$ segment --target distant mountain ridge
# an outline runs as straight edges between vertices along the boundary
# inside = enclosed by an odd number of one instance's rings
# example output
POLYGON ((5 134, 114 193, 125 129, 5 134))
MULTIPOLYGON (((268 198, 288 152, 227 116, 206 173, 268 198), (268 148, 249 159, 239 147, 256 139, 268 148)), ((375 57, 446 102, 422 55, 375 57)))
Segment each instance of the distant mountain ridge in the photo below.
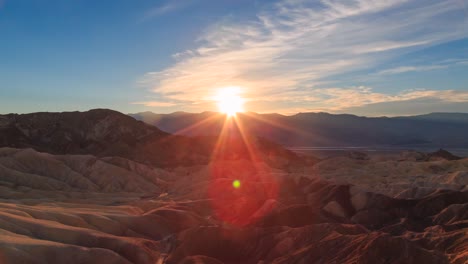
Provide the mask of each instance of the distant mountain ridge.
MULTIPOLYGON (((275 114, 239 113, 237 119, 244 129, 248 133, 268 139, 288 147, 299 146, 417 146, 440 147, 468 147, 468 113, 433 113, 425 115, 397 117, 363 117, 347 114, 309 113, 300 113, 290 116, 275 114)), ((129 114, 136 119, 154 125, 167 132, 189 136, 217 135, 221 131, 225 116, 215 112, 191 113, 178 112, 170 114, 157 114, 150 112, 129 114)))
POLYGON ((468 123, 468 113, 451 113, 437 112, 436 112, 428 114, 404 117, 396 117, 399 118, 404 119, 406 118, 413 119, 428 120, 444 122, 453 122, 468 123))

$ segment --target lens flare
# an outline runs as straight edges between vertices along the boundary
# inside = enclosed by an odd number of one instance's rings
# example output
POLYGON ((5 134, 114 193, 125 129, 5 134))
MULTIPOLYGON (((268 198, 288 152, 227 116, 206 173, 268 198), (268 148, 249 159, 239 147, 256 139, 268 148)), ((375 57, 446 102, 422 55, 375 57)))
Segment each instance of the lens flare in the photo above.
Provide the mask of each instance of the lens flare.
POLYGON ((233 187, 237 189, 241 187, 241 182, 238 180, 234 180, 232 183, 233 187))
POLYGON ((255 138, 249 135, 244 126, 242 117, 236 117, 234 118, 225 118, 223 126, 213 149, 209 165, 210 183, 208 189, 208 194, 213 211, 216 218, 226 224, 242 227, 259 221, 276 207, 276 202, 278 198, 279 188, 278 182, 267 163, 262 154, 261 146, 255 138))

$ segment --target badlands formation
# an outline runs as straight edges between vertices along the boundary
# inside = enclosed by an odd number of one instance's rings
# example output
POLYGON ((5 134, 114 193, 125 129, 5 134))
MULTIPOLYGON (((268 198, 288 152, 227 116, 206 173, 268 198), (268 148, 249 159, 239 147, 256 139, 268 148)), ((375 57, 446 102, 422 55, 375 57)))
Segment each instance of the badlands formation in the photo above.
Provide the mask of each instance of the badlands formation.
MULTIPOLYGON (((430 155, 414 152, 383 156, 351 155, 320 160, 300 156, 259 140, 248 149, 251 155, 246 155, 244 148, 231 150, 237 141, 230 141, 222 151, 230 155, 207 155, 216 152, 210 139, 197 143, 185 138, 170 139, 176 151, 187 147, 178 157, 170 147, 163 150, 168 135, 154 128, 111 112, 98 112, 98 117, 88 124, 70 125, 64 116, 28 116, 38 122, 22 121, 23 116, 0 116, 0 263, 186 263, 227 264, 305 263, 468 263, 468 158, 453 157, 442 151, 430 155), (181 161, 180 165, 157 159, 165 154, 181 161), (58 124, 52 128, 43 122, 58 124)), ((88 113, 73 113, 82 117, 88 113)))

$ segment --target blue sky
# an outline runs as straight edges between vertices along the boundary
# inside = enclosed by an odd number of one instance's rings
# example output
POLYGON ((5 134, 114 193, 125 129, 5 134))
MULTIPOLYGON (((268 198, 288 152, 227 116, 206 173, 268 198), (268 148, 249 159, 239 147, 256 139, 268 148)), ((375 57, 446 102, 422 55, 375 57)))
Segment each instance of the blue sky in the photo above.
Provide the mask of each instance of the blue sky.
POLYGON ((0 0, 0 113, 85 110, 93 108, 111 108, 125 113, 147 111, 164 113, 178 111, 198 112, 217 109, 213 97, 220 88, 233 86, 240 87, 247 111, 291 113, 314 111, 368 115, 405 115, 432 112, 468 112, 468 0, 396 0, 308 1, 294 0, 274 1, 220 0, 216 1, 200 0, 115 0, 111 1, 71 0, 0 0))

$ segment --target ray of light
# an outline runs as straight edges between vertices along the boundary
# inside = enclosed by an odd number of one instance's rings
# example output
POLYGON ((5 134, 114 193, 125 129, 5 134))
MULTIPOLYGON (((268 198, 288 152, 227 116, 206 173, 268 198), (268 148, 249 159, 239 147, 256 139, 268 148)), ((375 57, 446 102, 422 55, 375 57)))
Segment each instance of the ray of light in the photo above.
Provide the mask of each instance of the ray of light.
POLYGON ((236 119, 235 118, 237 127, 238 128, 240 133, 239 133, 242 139, 242 141, 246 147, 249 155, 249 158, 253 161, 257 161, 259 160, 258 153, 257 155, 258 150, 254 149, 256 147, 255 144, 252 143, 249 138, 245 128, 244 127, 243 122, 239 121, 237 121, 239 119, 236 119))
POLYGON ((283 129, 287 131, 294 132, 302 134, 308 134, 305 131, 294 128, 281 124, 277 123, 266 118, 263 118, 257 114, 253 113, 245 112, 247 113, 242 113, 245 115, 251 118, 256 120, 273 126, 276 128, 278 128, 283 129))
POLYGON ((174 134, 179 134, 179 135, 189 132, 198 128, 204 125, 206 125, 210 123, 210 122, 214 123, 218 120, 217 119, 221 118, 221 115, 219 114, 213 114, 213 115, 209 117, 199 121, 187 127, 182 128, 182 129, 175 131, 174 134))
POLYGON ((216 213, 218 218, 226 223, 243 226, 261 219, 270 210, 264 210, 260 212, 260 208, 265 208, 264 203, 268 201, 276 200, 278 191, 277 183, 272 176, 271 173, 260 165, 259 161, 263 161, 259 146, 249 136, 240 120, 235 116, 230 117, 226 116, 223 126, 213 150, 210 169, 211 169, 212 181, 209 191, 213 208, 216 213), (237 154, 241 153, 241 159, 245 159, 250 165, 241 164, 234 162, 234 167, 230 167, 230 156, 227 154, 237 154), (248 169, 243 166, 251 166, 251 172, 246 175, 242 175, 242 170, 248 169))
POLYGON ((211 157, 211 160, 215 160, 219 158, 221 151, 224 151, 229 134, 228 131, 229 122, 232 122, 232 119, 228 118, 224 118, 223 124, 216 143, 213 150, 211 157))
POLYGON ((245 111, 244 115, 251 118, 264 123, 272 126, 276 128, 282 129, 286 131, 296 133, 302 136, 303 137, 313 137, 317 140, 321 140, 325 142, 328 140, 325 136, 323 136, 303 130, 296 128, 292 128, 288 126, 281 124, 277 123, 266 118, 263 118, 259 115, 254 113, 246 112, 245 111))

